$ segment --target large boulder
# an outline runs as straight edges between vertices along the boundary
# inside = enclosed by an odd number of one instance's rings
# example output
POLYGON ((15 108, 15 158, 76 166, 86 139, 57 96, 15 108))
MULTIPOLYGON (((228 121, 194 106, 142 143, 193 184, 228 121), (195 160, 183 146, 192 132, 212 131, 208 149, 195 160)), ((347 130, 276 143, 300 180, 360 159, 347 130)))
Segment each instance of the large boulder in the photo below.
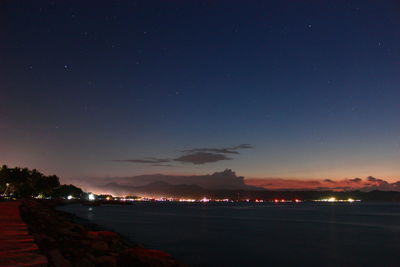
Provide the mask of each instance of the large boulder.
POLYGON ((133 265, 142 266, 163 267, 167 267, 184 266, 177 261, 169 254, 165 252, 159 250, 147 249, 140 247, 136 247, 134 248, 129 248, 125 250, 120 254, 119 261, 119 266, 135 266, 133 265))

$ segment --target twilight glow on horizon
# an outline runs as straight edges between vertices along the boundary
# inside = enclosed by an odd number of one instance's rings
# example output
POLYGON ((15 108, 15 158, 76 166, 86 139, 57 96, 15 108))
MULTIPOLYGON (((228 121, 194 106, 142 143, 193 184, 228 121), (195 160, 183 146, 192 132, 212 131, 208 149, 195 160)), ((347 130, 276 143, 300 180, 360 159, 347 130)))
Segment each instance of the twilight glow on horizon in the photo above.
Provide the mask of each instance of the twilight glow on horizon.
POLYGON ((35 168, 47 174, 57 174, 63 181, 101 177, 119 177, 146 174, 201 175, 231 168, 250 184, 274 188, 312 188, 314 181, 344 185, 372 176, 392 183, 400 180, 400 6, 398 1, 153 1, 100 1, 94 10, 92 1, 3 1, 0 5, 0 164, 35 168))

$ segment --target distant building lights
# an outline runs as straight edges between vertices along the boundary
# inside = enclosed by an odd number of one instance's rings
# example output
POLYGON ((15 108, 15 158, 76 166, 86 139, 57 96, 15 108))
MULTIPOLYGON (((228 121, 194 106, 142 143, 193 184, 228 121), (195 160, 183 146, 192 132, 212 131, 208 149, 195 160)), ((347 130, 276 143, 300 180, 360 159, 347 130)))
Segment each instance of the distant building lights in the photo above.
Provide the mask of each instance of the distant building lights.
POLYGON ((207 198, 205 196, 202 200, 201 198, 201 202, 207 202, 211 201, 207 198))
POLYGON ((345 199, 337 199, 334 197, 333 197, 326 199, 315 200, 313 201, 320 202, 350 202, 348 203, 356 202, 360 202, 361 200, 351 198, 345 199))
POLYGON ((66 198, 69 200, 73 199, 73 197, 74 196, 70 195, 66 198))
POLYGON ((94 201, 95 199, 95 195, 91 193, 88 195, 88 199, 91 201, 94 201))

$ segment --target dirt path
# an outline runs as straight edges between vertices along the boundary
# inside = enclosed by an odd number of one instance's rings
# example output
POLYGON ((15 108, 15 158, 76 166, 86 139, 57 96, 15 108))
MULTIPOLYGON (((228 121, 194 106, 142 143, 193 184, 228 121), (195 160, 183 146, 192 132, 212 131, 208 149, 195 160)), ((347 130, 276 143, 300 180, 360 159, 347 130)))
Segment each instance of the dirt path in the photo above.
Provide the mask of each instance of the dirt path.
POLYGON ((0 202, 0 266, 47 266, 47 258, 39 253, 38 247, 34 242, 33 237, 28 232, 27 226, 21 219, 19 210, 20 202, 16 201, 11 201, 9 202, 0 202))

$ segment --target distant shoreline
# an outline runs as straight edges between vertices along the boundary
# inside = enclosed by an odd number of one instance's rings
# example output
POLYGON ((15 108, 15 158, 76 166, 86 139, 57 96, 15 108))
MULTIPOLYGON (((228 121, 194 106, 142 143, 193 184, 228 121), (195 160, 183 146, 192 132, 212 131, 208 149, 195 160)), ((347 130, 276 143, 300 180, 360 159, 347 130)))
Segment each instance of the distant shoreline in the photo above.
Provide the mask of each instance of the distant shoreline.
POLYGON ((349 191, 336 191, 326 190, 322 191, 314 190, 261 190, 257 191, 235 190, 208 190, 210 191, 195 192, 187 193, 189 192, 153 191, 147 194, 143 193, 137 195, 135 199, 127 199, 124 197, 115 197, 108 195, 110 199, 103 198, 89 203, 93 205, 104 203, 111 204, 124 204, 135 203, 138 201, 171 201, 196 202, 220 201, 235 202, 275 202, 275 200, 283 200, 286 202, 296 202, 296 200, 303 202, 309 202, 322 201, 330 199, 336 199, 336 201, 357 200, 364 202, 400 202, 400 191, 385 191, 375 190, 366 192, 357 190, 349 191))

